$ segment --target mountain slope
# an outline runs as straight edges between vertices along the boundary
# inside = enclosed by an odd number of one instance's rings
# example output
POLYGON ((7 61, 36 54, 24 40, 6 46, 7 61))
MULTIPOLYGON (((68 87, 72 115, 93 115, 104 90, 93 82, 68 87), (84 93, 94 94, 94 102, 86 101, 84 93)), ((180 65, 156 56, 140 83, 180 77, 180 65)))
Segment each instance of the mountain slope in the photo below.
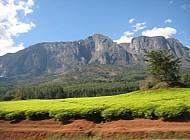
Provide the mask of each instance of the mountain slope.
POLYGON ((110 39, 100 34, 96 34, 85 39, 72 42, 49 42, 39 43, 16 53, 12 54, 7 54, 0 57, 0 77, 8 77, 18 75, 33 75, 37 76, 45 74, 57 74, 66 72, 78 66, 86 64, 114 64, 121 65, 136 64, 140 64, 144 65, 143 58, 145 52, 152 50, 169 50, 177 57, 182 58, 182 62, 183 66, 188 67, 190 66, 190 49, 184 46, 177 40, 171 38, 167 39, 163 37, 147 37, 143 36, 135 38, 134 37, 132 41, 129 45, 128 43, 118 44, 114 42, 110 39))

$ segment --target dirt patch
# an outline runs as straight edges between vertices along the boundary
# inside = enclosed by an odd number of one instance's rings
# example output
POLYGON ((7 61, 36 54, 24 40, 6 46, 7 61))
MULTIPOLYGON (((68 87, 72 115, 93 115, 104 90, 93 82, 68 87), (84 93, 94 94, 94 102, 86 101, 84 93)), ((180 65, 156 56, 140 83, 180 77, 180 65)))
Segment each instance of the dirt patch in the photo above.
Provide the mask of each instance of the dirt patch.
POLYGON ((134 120, 120 120, 97 124, 93 122, 85 120, 76 120, 68 124, 62 124, 61 122, 57 122, 52 119, 48 120, 34 121, 24 120, 20 122, 16 123, 12 123, 9 121, 0 120, 0 139, 7 140, 37 139, 41 140, 46 138, 51 139, 68 138, 66 139, 79 138, 88 139, 90 138, 95 139, 93 138, 100 139, 114 139, 125 137, 130 139, 137 138, 176 138, 185 138, 190 139, 190 122, 165 122, 161 120, 136 119, 134 120))

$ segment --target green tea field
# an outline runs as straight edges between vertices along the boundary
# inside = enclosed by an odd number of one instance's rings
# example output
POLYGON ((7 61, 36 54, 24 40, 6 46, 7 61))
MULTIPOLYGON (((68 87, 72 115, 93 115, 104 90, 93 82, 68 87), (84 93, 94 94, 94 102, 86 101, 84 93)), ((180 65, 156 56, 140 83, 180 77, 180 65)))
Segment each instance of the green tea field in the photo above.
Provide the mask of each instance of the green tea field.
POLYGON ((0 102, 0 115, 1 119, 12 120, 18 120, 22 119, 37 120, 53 118, 57 120, 62 122, 71 120, 80 119, 88 119, 101 122, 106 120, 125 119, 144 118, 155 119, 162 118, 166 120, 174 120, 181 121, 189 119, 190 111, 190 89, 180 88, 175 88, 166 90, 146 91, 144 92, 138 91, 130 93, 113 96, 94 97, 80 98, 73 98, 50 100, 30 100, 12 101, 8 101, 0 102))

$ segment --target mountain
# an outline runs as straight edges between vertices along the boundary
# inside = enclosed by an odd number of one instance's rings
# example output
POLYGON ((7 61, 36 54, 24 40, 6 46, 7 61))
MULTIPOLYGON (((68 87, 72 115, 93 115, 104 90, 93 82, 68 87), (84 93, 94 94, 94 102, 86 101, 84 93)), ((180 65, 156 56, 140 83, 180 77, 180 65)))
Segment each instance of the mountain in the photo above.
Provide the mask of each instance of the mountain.
POLYGON ((92 64, 111 64, 121 65, 136 64, 140 64, 144 65, 143 59, 146 51, 157 50, 170 50, 177 57, 182 58, 182 65, 185 67, 190 67, 190 49, 184 46, 177 40, 173 38, 165 38, 160 36, 156 37, 150 37, 142 36, 135 38, 133 38, 131 43, 126 43, 118 44, 114 42, 109 38, 100 34, 96 34, 85 39, 71 42, 48 42, 40 43, 36 44, 16 53, 11 54, 7 54, 3 56, 0 56, 0 77, 8 77, 20 75, 28 76, 32 75, 37 76, 45 74, 58 74, 66 72, 76 67, 81 65, 92 64))
POLYGON ((182 59, 182 64, 184 67, 187 66, 189 67, 190 65, 190 48, 188 48, 182 45, 177 39, 171 38, 166 39, 165 37, 159 36, 155 37, 139 36, 141 37, 133 38, 131 43, 128 45, 127 50, 128 53, 132 54, 133 59, 138 62, 142 61, 146 52, 150 52, 152 50, 171 50, 171 52, 174 56, 182 59))

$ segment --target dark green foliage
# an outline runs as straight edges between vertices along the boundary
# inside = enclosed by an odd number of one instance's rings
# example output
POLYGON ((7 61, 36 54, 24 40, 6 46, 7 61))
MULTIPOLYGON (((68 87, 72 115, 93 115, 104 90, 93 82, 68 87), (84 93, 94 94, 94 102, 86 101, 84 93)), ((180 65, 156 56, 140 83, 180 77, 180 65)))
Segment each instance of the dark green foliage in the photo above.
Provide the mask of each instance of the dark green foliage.
POLYGON ((152 119, 156 119, 158 116, 155 115, 155 109, 159 107, 159 105, 151 103, 147 105, 143 105, 134 109, 132 109, 132 116, 135 118, 143 118, 152 119))
POLYGON ((82 118, 84 118, 88 120, 93 121, 97 123, 101 122, 103 119, 102 115, 101 117, 101 112, 106 108, 104 107, 93 107, 95 108, 90 107, 92 108, 87 108, 81 109, 80 113, 82 118))
POLYGON ((189 108, 185 105, 181 104, 176 104, 178 105, 166 106, 162 106, 158 107, 155 111, 155 115, 159 117, 163 117, 165 121, 166 120, 172 120, 185 121, 182 119, 188 119, 190 116, 189 108))
POLYGON ((8 100, 16 99, 17 100, 32 99, 36 98, 37 99, 51 99, 64 98, 64 92, 62 88, 63 87, 58 86, 54 85, 56 86, 48 86, 32 87, 18 88, 14 90, 9 91, 5 94, 4 98, 6 98, 8 100))
POLYGON ((46 85, 34 87, 19 88, 14 90, 9 91, 4 95, 2 100, 11 100, 16 99, 14 100, 34 99, 55 99, 64 98, 83 97, 91 97, 100 96, 113 95, 121 93, 125 93, 133 91, 138 89, 138 83, 131 83, 115 82, 112 82, 108 83, 86 83, 66 84, 62 85, 64 86, 54 85, 46 85))
POLYGON ((31 110, 30 111, 26 111, 25 114, 27 119, 32 120, 41 120, 51 118, 49 116, 49 112, 44 110, 40 111, 42 110, 35 111, 31 110))
POLYGON ((0 111, 0 119, 5 119, 5 115, 8 113, 4 111, 0 111))
POLYGON ((125 93, 133 91, 138 89, 138 83, 136 86, 136 83, 132 84, 133 83, 114 82, 106 83, 92 83, 88 82, 90 83, 84 83, 68 84, 63 87, 63 89, 65 92, 65 96, 68 97, 93 97, 98 96, 115 95, 121 93, 125 93))
POLYGON ((145 91, 151 89, 154 85, 155 83, 148 80, 144 80, 143 82, 142 80, 139 86, 141 91, 145 91))
POLYGON ((16 112, 11 112, 5 115, 5 119, 10 120, 21 120, 26 118, 25 113, 25 111, 14 111, 16 112))
POLYGON ((105 120, 109 120, 120 119, 130 119, 134 118, 132 116, 132 111, 126 107, 120 107, 117 106, 115 107, 110 108, 103 110, 101 116, 102 114, 102 118, 103 116, 105 120))
POLYGON ((151 88, 154 89, 164 89, 169 87, 169 86, 167 82, 160 82, 156 84, 151 88))
POLYGON ((7 83, 8 84, 1 83, 1 79, 0 81, 0 100, 2 100, 6 101, 14 99, 14 97, 5 93, 9 92, 8 91, 12 90, 12 86, 11 86, 7 83))
POLYGON ((55 115, 55 119, 62 122, 67 122, 71 120, 77 119, 81 119, 82 118, 80 114, 77 110, 65 110, 55 115))
POLYGON ((128 65, 124 66, 116 65, 84 65, 74 69, 67 73, 62 77, 54 80, 53 82, 57 83, 57 84, 61 82, 74 83, 84 83, 89 82, 93 83, 106 82, 132 82, 140 80, 143 80, 146 76, 146 72, 144 67, 140 65, 128 65))
POLYGON ((14 99, 15 97, 11 95, 4 95, 2 98, 3 101, 9 101, 14 99))
POLYGON ((181 83, 185 85, 186 87, 190 87, 190 74, 183 74, 181 77, 181 83))
POLYGON ((58 78, 54 75, 54 79, 50 76, 49 80, 45 75, 44 78, 36 77, 36 82, 33 78, 30 80, 25 80, 17 78, 17 81, 12 83, 14 85, 13 88, 5 87, 4 84, 0 88, 0 100, 12 100, 35 99, 56 99, 61 98, 84 97, 89 97, 109 95, 114 95, 122 93, 126 93, 140 89, 139 88, 139 81, 144 79, 146 76, 145 68, 141 66, 134 66, 130 65, 125 67, 116 65, 85 65, 74 69, 71 71, 63 75, 58 78))
POLYGON ((158 50, 160 51, 152 51, 146 54, 145 55, 146 59, 144 60, 149 63, 149 65, 148 72, 156 79, 161 81, 159 82, 166 82, 170 85, 174 85, 178 84, 179 80, 179 72, 180 64, 179 66, 180 60, 181 59, 175 57, 173 54, 170 54, 170 51, 158 50))
POLYGON ((149 90, 152 89, 166 89, 171 86, 166 82, 162 81, 164 82, 160 82, 160 81, 150 77, 146 79, 147 80, 141 81, 141 82, 139 86, 140 86, 140 90, 143 91, 149 90))
MULTIPOLYGON (((129 65, 125 67, 116 65, 85 65, 80 67, 76 68, 69 72, 63 75, 58 78, 55 76, 44 76, 44 80, 42 77, 36 77, 29 80, 17 79, 17 82, 13 82, 9 81, 8 83, 4 83, 0 84, 0 100, 13 100, 36 99, 54 99, 63 98, 84 97, 89 97, 109 95, 114 95, 139 90, 139 82, 140 84, 140 90, 147 90, 154 87, 159 88, 164 87, 163 83, 158 84, 160 81, 150 78, 146 79, 147 76, 145 68, 141 66, 137 66, 129 65), (141 81, 145 79, 145 81, 141 81)), ((181 83, 183 83, 187 88, 188 80, 187 76, 182 76, 186 74, 190 76, 190 72, 188 68, 180 68, 181 78, 181 83)))

